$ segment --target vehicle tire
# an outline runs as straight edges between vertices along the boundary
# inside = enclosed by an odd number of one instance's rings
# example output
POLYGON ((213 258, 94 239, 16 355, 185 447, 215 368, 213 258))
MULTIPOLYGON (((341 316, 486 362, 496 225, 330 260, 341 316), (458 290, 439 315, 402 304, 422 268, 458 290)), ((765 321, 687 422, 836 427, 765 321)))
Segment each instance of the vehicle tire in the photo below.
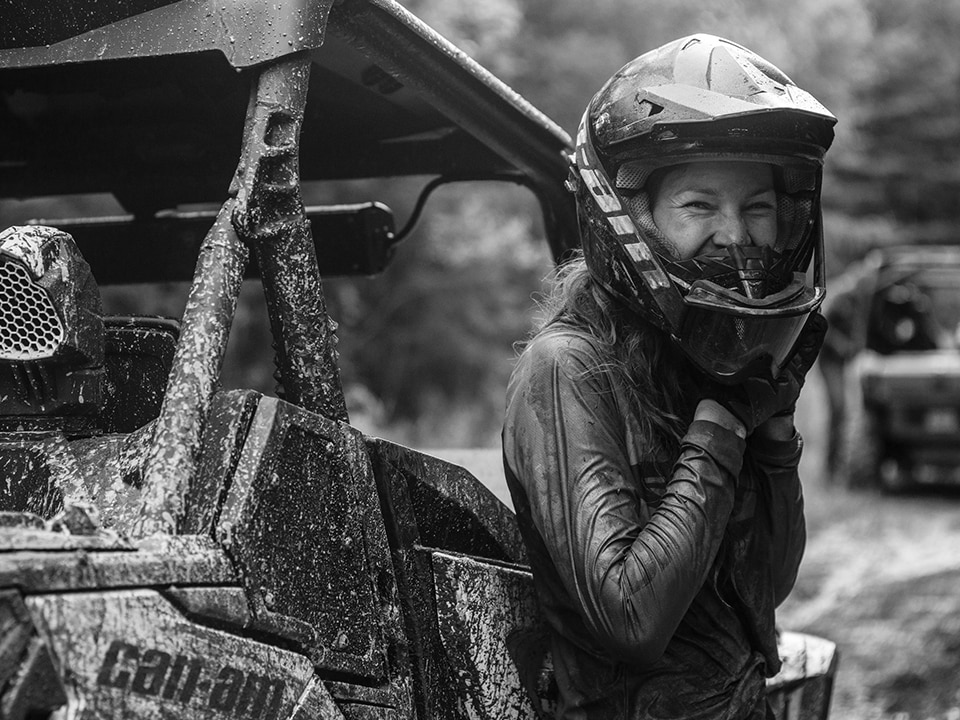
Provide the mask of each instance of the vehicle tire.
POLYGON ((880 430, 880 421, 877 408, 867 404, 864 400, 858 375, 853 373, 848 382, 845 419, 840 455, 842 475, 848 488, 855 489, 876 488, 880 486, 880 465, 882 458, 882 440, 880 430))

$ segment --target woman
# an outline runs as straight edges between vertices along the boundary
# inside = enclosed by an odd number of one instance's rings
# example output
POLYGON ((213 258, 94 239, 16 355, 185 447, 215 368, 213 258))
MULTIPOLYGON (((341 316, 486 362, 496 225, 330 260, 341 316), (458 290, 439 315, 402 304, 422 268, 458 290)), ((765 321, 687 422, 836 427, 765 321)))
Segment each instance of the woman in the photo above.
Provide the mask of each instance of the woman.
POLYGON ((537 593, 550 626, 561 718, 765 718, 764 681, 779 669, 773 611, 793 586, 805 542, 801 487, 797 471, 802 445, 792 420, 796 400, 826 328, 817 310, 824 296, 819 199, 822 156, 832 141, 834 116, 770 64, 739 45, 700 34, 676 41, 637 58, 615 74, 590 102, 579 130, 571 188, 577 194, 583 254, 561 268, 546 307, 546 320, 520 357, 508 389, 504 437, 505 470, 532 565, 537 593), (813 284, 804 274, 813 259, 813 284))

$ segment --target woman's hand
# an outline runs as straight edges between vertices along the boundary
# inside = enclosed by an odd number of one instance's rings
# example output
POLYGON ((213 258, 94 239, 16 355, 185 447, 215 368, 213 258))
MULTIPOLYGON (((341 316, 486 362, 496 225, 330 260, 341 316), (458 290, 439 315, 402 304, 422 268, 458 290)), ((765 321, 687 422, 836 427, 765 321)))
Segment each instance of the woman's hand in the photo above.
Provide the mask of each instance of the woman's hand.
POLYGON ((777 414, 755 428, 754 435, 758 437, 773 440, 781 440, 785 441, 790 440, 794 437, 796 430, 794 422, 794 415, 792 411, 788 414, 777 414))
POLYGON ((797 348, 792 358, 785 368, 785 372, 792 374, 802 389, 806 375, 812 367, 823 345, 828 327, 828 321, 819 311, 812 314, 808 319, 797 341, 797 348))
POLYGON ((785 372, 774 381, 755 377, 749 378, 739 385, 727 386, 715 382, 705 384, 704 397, 697 409, 698 413, 705 400, 709 400, 715 402, 742 424, 746 436, 752 434, 757 427, 765 423, 774 416, 786 412, 791 415, 801 388, 799 381, 791 373, 785 372))

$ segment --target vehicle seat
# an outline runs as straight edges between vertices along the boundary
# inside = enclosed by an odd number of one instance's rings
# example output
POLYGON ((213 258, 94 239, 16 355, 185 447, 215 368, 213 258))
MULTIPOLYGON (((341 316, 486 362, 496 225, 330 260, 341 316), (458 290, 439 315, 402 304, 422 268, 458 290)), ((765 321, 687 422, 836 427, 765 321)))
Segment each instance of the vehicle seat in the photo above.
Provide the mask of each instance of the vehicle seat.
POLYGON ((104 321, 106 334, 105 351, 104 405, 101 416, 102 431, 106 433, 130 433, 158 417, 180 332, 179 321, 169 318, 129 316, 105 316, 104 321))

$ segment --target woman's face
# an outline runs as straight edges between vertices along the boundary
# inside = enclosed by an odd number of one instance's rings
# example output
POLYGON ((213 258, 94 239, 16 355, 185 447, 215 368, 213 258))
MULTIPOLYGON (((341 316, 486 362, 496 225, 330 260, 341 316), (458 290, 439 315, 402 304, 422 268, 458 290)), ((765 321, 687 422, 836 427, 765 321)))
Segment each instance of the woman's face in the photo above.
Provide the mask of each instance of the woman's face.
POLYGON ((734 244, 760 246, 774 244, 777 233, 777 202, 771 165, 763 163, 740 161, 704 161, 668 167, 653 185, 650 198, 654 223, 665 237, 674 259, 682 260, 717 251, 734 244))

